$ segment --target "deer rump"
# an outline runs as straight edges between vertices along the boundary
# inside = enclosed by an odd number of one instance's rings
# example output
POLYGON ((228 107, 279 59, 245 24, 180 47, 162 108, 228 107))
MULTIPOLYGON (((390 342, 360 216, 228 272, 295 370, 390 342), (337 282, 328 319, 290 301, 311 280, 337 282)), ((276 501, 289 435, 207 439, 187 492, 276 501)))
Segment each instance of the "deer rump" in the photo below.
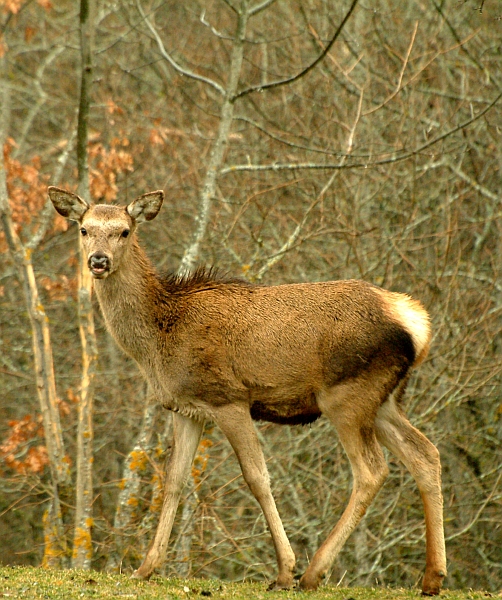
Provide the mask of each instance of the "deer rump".
MULTIPOLYGON (((158 318, 157 325, 166 335, 191 340, 188 350, 183 343, 180 354, 187 352, 184 368, 184 376, 178 383, 176 407, 166 406, 185 414, 180 398, 187 400, 187 416, 195 416, 193 406, 209 405, 202 418, 211 418, 210 406, 236 402, 248 404, 252 419, 292 425, 311 423, 322 415, 316 397, 324 390, 358 378, 368 379, 374 374, 386 374, 388 380, 382 391, 382 402, 406 375, 417 355, 412 336, 404 326, 388 315, 392 312, 392 293, 385 307, 385 291, 364 282, 355 280, 273 286, 258 286, 234 279, 227 280, 212 269, 207 272, 201 269, 192 276, 176 279, 179 314, 158 318)), ((168 295, 172 294, 173 277, 160 282, 168 295)))

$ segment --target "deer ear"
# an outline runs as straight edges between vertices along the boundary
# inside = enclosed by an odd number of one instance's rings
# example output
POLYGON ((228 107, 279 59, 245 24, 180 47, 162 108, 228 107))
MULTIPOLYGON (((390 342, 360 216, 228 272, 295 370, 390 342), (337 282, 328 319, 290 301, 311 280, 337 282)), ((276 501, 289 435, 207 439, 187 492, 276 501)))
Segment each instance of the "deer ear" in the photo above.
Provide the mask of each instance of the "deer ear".
POLYGON ((164 199, 164 195, 163 191, 155 191, 142 195, 129 204, 126 209, 129 215, 138 223, 152 220, 156 217, 160 210, 164 199))
POLYGON ((69 220, 80 221, 82 217, 89 208, 89 204, 74 193, 53 186, 49 186, 48 191, 49 197, 58 213, 69 220))

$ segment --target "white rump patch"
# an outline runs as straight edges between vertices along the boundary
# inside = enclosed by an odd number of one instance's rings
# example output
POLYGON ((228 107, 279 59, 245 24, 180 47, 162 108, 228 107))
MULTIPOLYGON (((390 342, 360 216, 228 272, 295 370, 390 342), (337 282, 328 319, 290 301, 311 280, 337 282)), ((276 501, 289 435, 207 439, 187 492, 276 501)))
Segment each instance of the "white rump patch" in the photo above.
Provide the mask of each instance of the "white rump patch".
POLYGON ((431 331, 430 318, 427 312, 421 303, 407 295, 376 288, 381 295, 388 313, 393 319, 398 321, 408 332, 411 336, 415 347, 416 355, 415 364, 419 364, 426 356, 429 349, 431 337, 431 331))

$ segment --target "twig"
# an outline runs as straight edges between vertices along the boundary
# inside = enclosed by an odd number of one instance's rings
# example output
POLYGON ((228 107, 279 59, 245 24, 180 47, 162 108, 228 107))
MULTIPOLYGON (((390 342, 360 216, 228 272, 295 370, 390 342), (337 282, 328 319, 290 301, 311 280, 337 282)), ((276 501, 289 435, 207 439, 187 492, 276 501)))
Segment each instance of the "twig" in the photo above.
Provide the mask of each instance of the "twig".
POLYGON ((371 114, 381 108, 396 96, 402 88, 402 82, 406 68, 409 62, 410 55, 415 41, 418 28, 418 21, 416 21, 414 30, 412 34, 410 43, 402 65, 401 71, 399 75, 397 84, 394 91, 382 102, 379 105, 372 108, 364 113, 364 116, 371 114))
POLYGON ((249 16, 254 16, 271 5, 277 0, 264 0, 264 1, 257 5, 249 9, 249 13, 248 11, 249 16))
MULTIPOLYGON (((264 274, 284 256, 296 243, 310 213, 323 199, 327 191, 331 186, 335 180, 339 172, 335 170, 315 200, 311 204, 305 213, 303 219, 297 226, 293 232, 277 253, 270 257, 265 264, 258 272, 256 276, 256 280, 260 281, 264 274)), ((361 92, 358 105, 357 112, 354 122, 350 130, 347 142, 347 149, 346 153, 342 158, 340 162, 340 166, 344 166, 343 165, 350 154, 354 145, 355 130, 360 119, 362 106, 363 93, 361 92)))
POLYGON ((449 160, 446 157, 442 163, 482 195, 498 203, 501 198, 496 194, 487 189, 486 187, 482 186, 449 160))
POLYGON ((189 69, 184 68, 175 61, 166 50, 162 41, 157 31, 148 19, 141 5, 140 0, 137 0, 138 9, 144 21, 150 30, 156 42, 162 57, 169 62, 174 69, 182 75, 200 81, 209 85, 218 91, 221 95, 225 95, 225 89, 213 80, 188 70, 189 69))
POLYGON ((233 101, 250 93, 258 91, 264 91, 284 85, 292 83, 303 77, 314 68, 317 64, 323 60, 330 50, 342 31, 344 27, 354 10, 359 0, 353 0, 353 1, 349 9, 332 38, 323 51, 313 62, 297 74, 291 77, 264 85, 253 86, 245 89, 235 95, 232 99, 233 101))
POLYGON ((476 523, 479 519, 482 513, 492 498, 497 488, 502 477, 502 471, 498 477, 491 491, 485 500, 482 504, 474 517, 469 524, 459 531, 447 537, 444 541, 449 541, 456 538, 461 536, 468 532, 476 523))

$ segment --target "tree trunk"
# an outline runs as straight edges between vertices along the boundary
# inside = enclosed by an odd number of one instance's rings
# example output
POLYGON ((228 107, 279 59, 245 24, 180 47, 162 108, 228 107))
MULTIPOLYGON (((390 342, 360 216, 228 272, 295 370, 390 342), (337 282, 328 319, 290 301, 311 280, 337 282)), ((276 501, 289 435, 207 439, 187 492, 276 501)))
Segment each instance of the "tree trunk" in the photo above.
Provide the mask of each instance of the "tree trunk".
MULTIPOLYGON (((91 298, 92 290, 92 279, 87 266, 86 258, 79 243, 80 253, 78 283, 79 328, 82 352, 82 373, 78 420, 77 445, 76 511, 73 547, 72 566, 76 568, 90 569, 92 554, 91 528, 93 523, 92 514, 93 489, 92 484, 93 446, 93 410, 94 380, 97 357, 97 349, 91 298)), ((81 76, 80 99, 77 132, 77 159, 79 187, 79 194, 87 200, 90 199, 87 146, 88 142, 88 125, 90 98, 90 89, 92 82, 92 0, 81 0, 80 9, 81 63, 81 76)))
POLYGON ((0 126, 0 214, 7 244, 20 275, 31 325, 37 390, 43 420, 45 441, 48 454, 53 490, 53 496, 44 516, 45 541, 43 565, 51 567, 66 566, 66 544, 59 500, 59 486, 69 484, 69 470, 65 452, 59 412, 53 364, 53 358, 48 319, 38 294, 37 284, 31 259, 32 250, 24 246, 15 229, 8 197, 7 180, 3 155, 3 149, 6 137, 9 111, 9 86, 3 86, 2 119, 0 126))
POLYGON ((234 113, 234 103, 239 83, 244 53, 244 46, 246 30, 249 14, 248 8, 249 0, 242 0, 238 16, 237 26, 232 48, 228 82, 220 112, 220 120, 217 135, 212 148, 201 195, 198 213, 196 218, 197 226, 192 241, 184 253, 179 269, 180 274, 188 273, 194 266, 198 258, 200 244, 205 236, 210 212, 211 202, 215 195, 217 177, 223 163, 225 150, 227 146, 234 113))

